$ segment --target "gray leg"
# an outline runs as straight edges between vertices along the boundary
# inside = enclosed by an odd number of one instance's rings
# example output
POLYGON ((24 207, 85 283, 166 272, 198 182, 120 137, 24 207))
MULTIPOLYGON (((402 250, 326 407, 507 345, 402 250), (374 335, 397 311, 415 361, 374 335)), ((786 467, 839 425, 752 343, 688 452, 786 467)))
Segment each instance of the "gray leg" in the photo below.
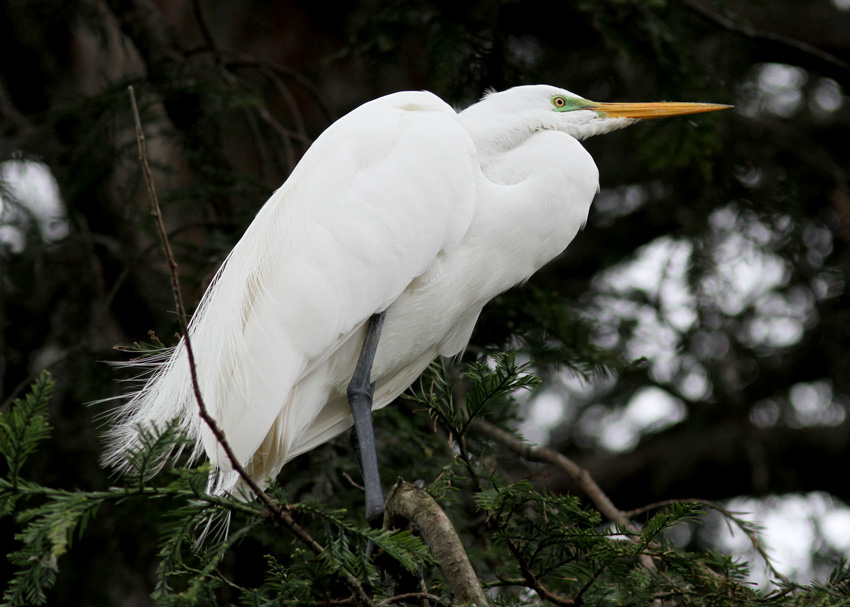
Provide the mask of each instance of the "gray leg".
POLYGON ((383 523, 384 501, 378 468, 377 454, 371 415, 373 395, 373 385, 371 381, 371 371, 386 311, 372 316, 368 324, 365 340, 351 381, 346 390, 354 421, 354 425, 351 436, 360 465, 365 488, 366 518, 372 528, 379 528, 383 523))

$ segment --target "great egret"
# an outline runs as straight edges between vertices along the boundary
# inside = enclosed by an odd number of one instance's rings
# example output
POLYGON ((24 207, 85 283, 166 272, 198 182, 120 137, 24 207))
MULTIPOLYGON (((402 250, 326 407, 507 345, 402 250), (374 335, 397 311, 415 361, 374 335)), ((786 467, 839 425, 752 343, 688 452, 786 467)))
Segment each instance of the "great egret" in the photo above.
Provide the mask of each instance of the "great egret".
MULTIPOLYGON (((583 225, 598 187, 598 169, 578 140, 628 126, 639 120, 723 109, 725 105, 693 103, 598 104, 553 86, 535 85, 491 93, 460 113, 429 92, 399 92, 368 102, 334 123, 315 141, 285 183, 270 198, 220 268, 189 325, 201 394, 245 471, 262 486, 291 459, 331 439, 354 424, 367 495, 367 518, 375 525, 384 510, 371 425, 371 410, 382 408, 403 392, 437 356, 452 356, 464 349, 483 306, 494 296, 523 281, 565 249, 583 225)), ((127 451, 138 446, 137 425, 178 419, 195 444, 195 457, 204 452, 214 466, 208 491, 221 494, 246 489, 214 436, 198 415, 184 342, 161 357, 139 363, 154 367, 148 381, 118 413, 105 460, 121 469, 127 451)))

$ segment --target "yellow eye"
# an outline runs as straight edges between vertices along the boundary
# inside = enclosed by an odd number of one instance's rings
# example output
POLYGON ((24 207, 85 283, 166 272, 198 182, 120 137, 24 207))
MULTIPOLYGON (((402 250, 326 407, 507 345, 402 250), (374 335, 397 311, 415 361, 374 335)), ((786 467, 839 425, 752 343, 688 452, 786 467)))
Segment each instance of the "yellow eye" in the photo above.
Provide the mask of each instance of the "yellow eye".
POLYGON ((557 96, 552 99, 552 101, 553 105, 557 108, 562 108, 566 106, 566 101, 565 97, 557 96))

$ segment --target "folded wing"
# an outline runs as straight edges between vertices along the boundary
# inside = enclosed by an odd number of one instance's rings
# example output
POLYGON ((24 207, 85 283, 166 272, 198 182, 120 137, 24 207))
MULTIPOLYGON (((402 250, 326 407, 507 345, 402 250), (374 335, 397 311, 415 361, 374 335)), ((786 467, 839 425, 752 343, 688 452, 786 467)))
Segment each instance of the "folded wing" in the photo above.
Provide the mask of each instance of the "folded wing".
MULTIPOLYGON (((271 196, 225 262, 201 302, 190 327, 201 393, 209 410, 223 429, 228 441, 242 464, 274 454, 256 452, 274 424, 280 433, 308 425, 319 411, 290 397, 306 372, 325 360, 374 313, 387 309, 412 280, 426 271, 440 252, 458 242, 469 227, 475 207, 475 148, 452 109, 436 96, 423 93, 397 93, 365 104, 332 125, 313 144, 286 183, 271 196), (281 415, 292 422, 280 426, 281 415)), ((230 468, 220 447, 198 416, 186 354, 182 341, 167 360, 160 362, 142 391, 132 396, 111 433, 112 445, 106 460, 119 465, 125 451, 134 444, 137 423, 163 423, 176 416, 219 469, 230 468)), ((292 437, 281 436, 283 443, 292 442, 292 437)))

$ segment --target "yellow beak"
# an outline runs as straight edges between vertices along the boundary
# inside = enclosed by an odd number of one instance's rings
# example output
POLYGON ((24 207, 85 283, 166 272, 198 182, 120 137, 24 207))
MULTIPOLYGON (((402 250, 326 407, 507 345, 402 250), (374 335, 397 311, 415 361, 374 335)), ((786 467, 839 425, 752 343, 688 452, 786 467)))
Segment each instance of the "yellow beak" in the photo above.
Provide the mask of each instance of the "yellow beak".
POLYGON ((608 118, 616 118, 621 117, 645 120, 680 115, 714 111, 732 108, 734 106, 721 104, 703 103, 672 102, 634 103, 603 103, 592 102, 587 106, 581 108, 591 110, 605 114, 608 118))

